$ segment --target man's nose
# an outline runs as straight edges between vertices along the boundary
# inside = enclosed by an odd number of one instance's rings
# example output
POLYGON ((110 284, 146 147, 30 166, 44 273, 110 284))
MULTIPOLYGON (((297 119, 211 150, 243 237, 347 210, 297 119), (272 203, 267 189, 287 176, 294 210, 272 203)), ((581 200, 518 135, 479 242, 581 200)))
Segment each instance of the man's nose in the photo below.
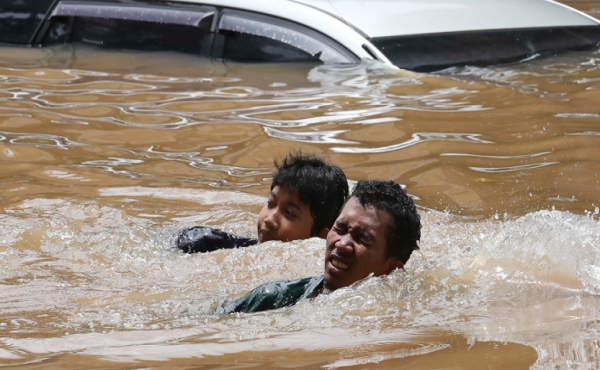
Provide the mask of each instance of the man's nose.
POLYGON ((350 234, 344 234, 336 243, 336 248, 338 249, 339 253, 352 253, 354 248, 354 242, 350 234))

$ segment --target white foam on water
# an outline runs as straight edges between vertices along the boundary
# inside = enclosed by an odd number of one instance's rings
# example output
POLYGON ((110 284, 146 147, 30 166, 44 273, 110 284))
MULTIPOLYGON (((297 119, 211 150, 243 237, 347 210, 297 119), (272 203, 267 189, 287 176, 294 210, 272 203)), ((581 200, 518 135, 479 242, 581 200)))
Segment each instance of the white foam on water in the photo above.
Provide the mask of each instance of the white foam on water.
POLYGON ((148 219, 113 207, 65 201, 37 199, 25 201, 3 216, 0 257, 4 317, 0 321, 0 347, 2 359, 19 359, 22 353, 44 356, 50 353, 76 352, 98 355, 117 361, 131 360, 135 352, 142 358, 169 358, 159 350, 167 343, 178 342, 182 347, 168 349, 171 356, 185 356, 193 342, 212 343, 198 354, 232 353, 260 348, 260 343, 275 343, 275 349, 298 349, 315 350, 409 342, 411 348, 368 355, 332 363, 331 367, 370 363, 445 348, 442 342, 419 344, 411 339, 434 332, 464 335, 470 342, 485 341, 514 342, 529 345, 538 351, 537 369, 552 366, 568 368, 567 363, 583 358, 589 369, 596 365, 598 324, 600 316, 600 226, 595 218, 554 211, 538 211, 513 220, 476 220, 430 211, 422 211, 424 228, 420 251, 414 253, 405 270, 398 270, 387 276, 366 279, 352 286, 285 309, 248 315, 213 315, 218 300, 243 294, 262 283, 322 274, 325 242, 321 238, 289 243, 271 242, 243 249, 219 251, 207 254, 187 255, 173 248, 178 225, 156 219, 148 219), (7 330, 17 331, 45 339, 18 339, 7 330), (127 354, 129 346, 136 346, 136 350, 127 354))

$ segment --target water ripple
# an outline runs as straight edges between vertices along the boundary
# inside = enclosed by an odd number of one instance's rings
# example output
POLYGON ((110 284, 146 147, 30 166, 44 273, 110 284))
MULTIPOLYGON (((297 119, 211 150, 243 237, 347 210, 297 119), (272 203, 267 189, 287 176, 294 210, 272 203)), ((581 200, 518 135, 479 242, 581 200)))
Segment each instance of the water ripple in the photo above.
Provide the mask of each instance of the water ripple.
POLYGON ((544 152, 534 153, 519 155, 496 156, 488 155, 484 155, 464 153, 441 153, 440 156, 457 157, 474 157, 478 158, 501 159, 515 159, 530 158, 542 156, 552 154, 551 150, 544 152))
POLYGON ((545 162, 541 163, 521 165, 503 167, 494 167, 490 168, 476 167, 467 167, 474 171, 488 173, 495 173, 514 172, 535 169, 561 163, 559 162, 545 162))
POLYGON ((7 141, 12 144, 18 145, 38 147, 45 147, 66 150, 70 147, 81 146, 88 146, 85 144, 73 141, 65 137, 56 135, 46 134, 20 133, 4 132, 0 132, 0 141, 7 141))
POLYGON ((349 141, 341 139, 337 139, 336 136, 348 132, 348 130, 326 131, 300 132, 287 132, 266 127, 265 131, 269 136, 286 140, 298 142, 329 144, 358 144, 357 142, 349 141))
POLYGON ((186 152, 182 153, 164 152, 155 150, 153 146, 146 150, 140 151, 129 150, 129 152, 149 158, 183 162, 195 168, 202 169, 207 169, 211 171, 224 172, 233 177, 247 177, 261 175, 270 175, 273 170, 270 168, 260 168, 233 166, 218 165, 213 163, 215 159, 208 157, 199 157, 200 153, 198 152, 186 152))
POLYGON ((556 114, 553 116, 560 118, 600 118, 600 114, 594 113, 558 113, 560 114, 556 114))
POLYGON ((468 142, 482 144, 493 144, 493 142, 479 139, 480 134, 467 133, 463 134, 455 133, 412 133, 412 139, 399 143, 383 147, 369 148, 350 148, 334 147, 329 150, 338 153, 384 153, 404 149, 411 146, 430 141, 468 142))
POLYGON ((99 166, 113 166, 128 165, 144 163, 144 161, 140 160, 123 158, 109 157, 105 160, 100 160, 86 161, 81 163, 82 165, 99 166))
POLYGON ((600 132, 592 131, 585 131, 587 132, 571 133, 567 133, 564 135, 569 136, 600 136, 600 132))
POLYGON ((242 80, 238 78, 222 78, 200 77, 181 77, 163 76, 147 74, 128 74, 122 77, 125 79, 144 82, 155 83, 175 83, 179 84, 184 83, 206 83, 225 82, 230 83, 239 82, 242 80))

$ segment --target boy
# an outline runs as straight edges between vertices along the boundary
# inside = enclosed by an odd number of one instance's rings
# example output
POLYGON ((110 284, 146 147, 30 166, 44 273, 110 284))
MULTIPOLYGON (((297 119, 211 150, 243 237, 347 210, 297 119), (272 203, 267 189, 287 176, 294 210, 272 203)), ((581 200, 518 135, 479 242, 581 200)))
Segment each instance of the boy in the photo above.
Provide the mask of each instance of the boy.
POLYGON ((290 241, 315 237, 325 238, 342 208, 348 193, 348 182, 340 167, 325 164, 319 157, 297 153, 286 156, 280 164, 275 160, 276 171, 273 176, 270 193, 267 202, 259 214, 257 224, 258 239, 243 238, 214 229, 200 226, 183 230, 177 240, 177 247, 188 253, 206 252, 222 249, 244 247, 271 240, 290 241))

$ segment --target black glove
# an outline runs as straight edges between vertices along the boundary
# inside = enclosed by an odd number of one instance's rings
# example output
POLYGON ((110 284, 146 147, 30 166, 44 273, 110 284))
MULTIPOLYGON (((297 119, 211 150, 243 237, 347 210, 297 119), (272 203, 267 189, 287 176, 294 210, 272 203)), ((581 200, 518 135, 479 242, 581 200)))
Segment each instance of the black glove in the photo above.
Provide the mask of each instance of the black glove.
POLYGON ((230 234, 220 230, 202 226, 195 226, 197 227, 188 228, 181 231, 177 239, 177 247, 187 253, 200 253, 213 251, 221 249, 230 249, 250 246, 258 243, 258 239, 245 238, 230 234))

